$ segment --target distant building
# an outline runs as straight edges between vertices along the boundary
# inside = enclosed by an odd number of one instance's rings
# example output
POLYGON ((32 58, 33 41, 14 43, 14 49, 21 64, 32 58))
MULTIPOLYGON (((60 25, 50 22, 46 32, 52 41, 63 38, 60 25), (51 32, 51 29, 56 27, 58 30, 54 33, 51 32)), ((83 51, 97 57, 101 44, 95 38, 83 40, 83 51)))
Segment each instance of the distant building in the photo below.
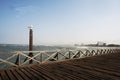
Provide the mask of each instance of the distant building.
POLYGON ((74 44, 74 46, 81 46, 78 44, 74 44))
POLYGON ((106 46, 106 43, 102 42, 97 42, 97 46, 106 46))

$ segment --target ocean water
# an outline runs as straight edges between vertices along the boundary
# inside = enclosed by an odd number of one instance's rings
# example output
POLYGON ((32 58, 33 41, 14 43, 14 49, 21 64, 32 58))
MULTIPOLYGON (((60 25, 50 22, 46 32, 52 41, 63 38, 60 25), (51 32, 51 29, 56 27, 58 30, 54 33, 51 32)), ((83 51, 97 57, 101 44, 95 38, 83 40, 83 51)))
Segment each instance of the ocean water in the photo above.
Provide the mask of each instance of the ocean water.
MULTIPOLYGON (((29 49, 28 45, 22 45, 8 44, 0 44, 0 53, 3 53, 1 52, 6 53, 14 51, 28 51, 29 50, 28 47, 29 49)), ((38 46, 33 46, 33 51, 39 51, 48 50, 52 50, 65 49, 75 49, 75 47, 73 47, 69 46, 71 47, 67 46, 69 47, 63 46, 48 46, 40 45, 36 45, 38 46)))

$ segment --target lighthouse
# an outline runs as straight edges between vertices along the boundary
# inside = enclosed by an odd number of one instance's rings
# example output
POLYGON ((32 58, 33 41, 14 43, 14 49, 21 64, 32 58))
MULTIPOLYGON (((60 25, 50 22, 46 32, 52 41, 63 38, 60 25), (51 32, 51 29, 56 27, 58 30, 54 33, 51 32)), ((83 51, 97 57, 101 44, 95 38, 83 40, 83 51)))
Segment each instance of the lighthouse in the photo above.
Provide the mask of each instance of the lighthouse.
POLYGON ((32 31, 33 26, 31 25, 27 28, 29 28, 29 51, 32 51, 33 49, 33 29, 32 31))
MULTIPOLYGON (((32 28, 33 26, 31 24, 29 27, 28 25, 29 31, 29 51, 31 51, 33 50, 33 32, 32 28)), ((20 56, 19 54, 16 60, 15 64, 19 65, 20 64, 19 60, 20 56)), ((31 52, 29 52, 29 55, 28 56, 33 57, 33 53, 31 52)), ((31 60, 30 59, 29 64, 32 64, 33 62, 33 60, 31 60)), ((29 57, 26 57, 24 61, 25 62, 28 58, 29 57)))
MULTIPOLYGON (((29 51, 31 51, 33 50, 33 29, 32 31, 33 26, 31 25, 27 28, 29 28, 29 51)), ((29 54, 30 57, 33 57, 33 53, 31 52, 29 54)), ((31 60, 30 59, 29 64, 32 64, 33 62, 33 60, 31 60)))

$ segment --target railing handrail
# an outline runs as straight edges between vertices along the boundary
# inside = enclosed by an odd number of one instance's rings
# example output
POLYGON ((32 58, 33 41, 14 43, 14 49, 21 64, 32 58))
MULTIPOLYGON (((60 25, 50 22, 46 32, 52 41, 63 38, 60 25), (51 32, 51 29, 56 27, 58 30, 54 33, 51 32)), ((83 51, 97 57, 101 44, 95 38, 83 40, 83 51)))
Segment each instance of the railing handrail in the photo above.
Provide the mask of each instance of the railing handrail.
POLYGON ((6 59, 4 59, 0 58, 0 62, 1 60, 0 64, 2 63, 6 63, 13 66, 23 66, 23 65, 28 63, 28 62, 32 60, 33 61, 37 63, 43 63, 49 61, 54 61, 64 59, 65 61, 65 59, 80 58, 91 56, 99 55, 104 54, 115 53, 120 52, 120 48, 116 47, 118 48, 114 48, 100 49, 90 49, 78 50, 80 49, 72 50, 54 50, 38 51, 17 51, 13 52, 14 54, 6 59), (17 57, 15 63, 8 61, 11 59, 15 57, 16 55, 17 57), (24 57, 28 60, 23 61, 21 57, 24 57), (34 54, 32 57, 27 54, 32 53, 34 54), (46 58, 42 57, 45 56, 46 56, 46 58), (39 57, 39 59, 36 58, 39 57))

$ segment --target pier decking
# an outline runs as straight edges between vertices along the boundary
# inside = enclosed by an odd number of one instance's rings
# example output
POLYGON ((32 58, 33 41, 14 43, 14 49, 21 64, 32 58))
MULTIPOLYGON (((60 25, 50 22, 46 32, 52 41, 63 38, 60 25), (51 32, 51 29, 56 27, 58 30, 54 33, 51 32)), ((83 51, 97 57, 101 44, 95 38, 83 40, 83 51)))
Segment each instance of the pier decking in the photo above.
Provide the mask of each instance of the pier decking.
POLYGON ((78 59, 74 59, 63 61, 58 61, 54 62, 54 61, 49 63, 37 64, 21 67, 15 67, 0 71, 0 80, 120 80, 120 53, 112 53, 110 54, 106 54, 95 56, 78 59))

